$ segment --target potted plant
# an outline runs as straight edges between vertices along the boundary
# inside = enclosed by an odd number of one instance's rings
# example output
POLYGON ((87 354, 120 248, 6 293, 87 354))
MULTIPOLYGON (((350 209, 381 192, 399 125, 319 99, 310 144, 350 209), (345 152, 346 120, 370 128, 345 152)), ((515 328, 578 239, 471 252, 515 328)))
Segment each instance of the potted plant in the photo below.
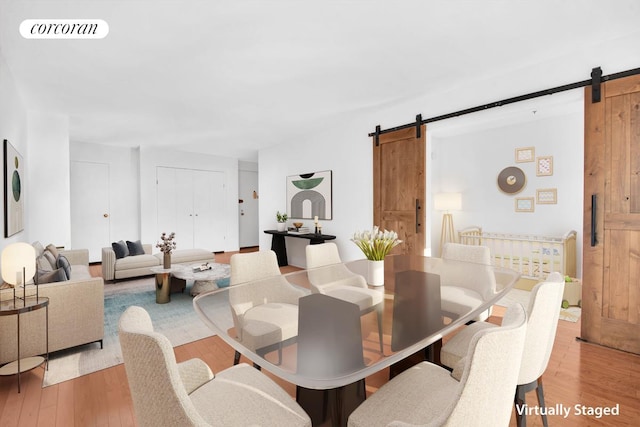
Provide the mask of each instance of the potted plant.
POLYGON ((381 231, 378 226, 374 226, 372 230, 356 232, 351 239, 363 252, 368 261, 368 276, 367 283, 373 286, 380 286, 384 284, 384 259, 389 252, 396 246, 402 242, 395 231, 381 231))
POLYGON ((278 210, 276 214, 277 224, 277 230, 280 231, 285 231, 286 229, 286 221, 288 220, 288 216, 287 213, 280 213, 278 210))

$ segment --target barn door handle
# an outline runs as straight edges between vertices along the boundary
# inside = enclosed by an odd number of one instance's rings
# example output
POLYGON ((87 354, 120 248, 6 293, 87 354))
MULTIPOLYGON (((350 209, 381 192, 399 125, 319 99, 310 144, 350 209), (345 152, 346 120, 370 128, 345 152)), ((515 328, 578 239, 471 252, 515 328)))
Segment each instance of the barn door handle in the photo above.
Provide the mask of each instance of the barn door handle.
POLYGON ((597 195, 592 193, 591 200, 591 244, 592 248, 598 244, 596 232, 597 226, 597 218, 596 214, 597 210, 597 195))
POLYGON ((419 229, 421 225, 419 220, 420 218, 419 212, 421 208, 420 205, 420 201, 421 200, 417 199, 415 201, 415 219, 416 233, 419 233, 419 229))

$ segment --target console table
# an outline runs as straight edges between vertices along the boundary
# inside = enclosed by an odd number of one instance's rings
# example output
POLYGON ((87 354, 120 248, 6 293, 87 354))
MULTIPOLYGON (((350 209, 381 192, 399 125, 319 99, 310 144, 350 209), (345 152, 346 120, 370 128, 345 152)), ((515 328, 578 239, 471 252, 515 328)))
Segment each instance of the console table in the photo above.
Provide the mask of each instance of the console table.
POLYGON ((276 253, 279 266, 288 266, 288 261, 286 247, 285 237, 290 237, 310 240, 310 244, 321 244, 328 240, 333 240, 337 237, 332 235, 310 233, 304 234, 290 233, 286 231, 269 230, 265 230, 264 233, 272 235, 272 242, 271 249, 276 253))

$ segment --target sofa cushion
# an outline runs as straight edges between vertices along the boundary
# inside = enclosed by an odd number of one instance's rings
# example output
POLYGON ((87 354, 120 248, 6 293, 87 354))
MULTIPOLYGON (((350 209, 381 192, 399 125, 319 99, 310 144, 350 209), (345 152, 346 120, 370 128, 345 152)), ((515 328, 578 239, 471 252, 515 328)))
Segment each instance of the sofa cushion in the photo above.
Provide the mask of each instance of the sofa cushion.
MULTIPOLYGON (((173 251, 171 258, 172 263, 204 262, 214 262, 214 255, 212 252, 202 249, 195 248, 193 249, 182 249, 173 251)), ((165 253, 161 252, 153 255, 158 258, 158 263, 162 264, 164 255, 165 253)))
POLYGON ((72 277, 68 278, 71 280, 84 280, 91 279, 92 277, 91 272, 90 274, 89 266, 85 265, 79 265, 75 264, 71 266, 72 273, 72 277))
POLYGON ((57 260, 56 265, 57 268, 61 268, 63 269, 65 273, 67 278, 71 279, 71 266, 69 262, 65 256, 60 255, 57 260))
POLYGON ((159 262, 157 258, 152 255, 146 254, 142 255, 132 256, 116 260, 115 265, 115 271, 119 271, 131 269, 158 266, 159 262))
POLYGON ((130 241, 126 241, 126 243, 129 253, 129 255, 133 256, 138 255, 142 255, 146 254, 140 240, 138 240, 134 242, 130 241))
POLYGON ((129 255, 129 251, 127 246, 125 242, 121 240, 122 241, 114 242, 112 243, 112 247, 115 253, 116 259, 119 259, 127 257, 129 255))
POLYGON ((62 282, 68 280, 68 278, 63 268, 59 268, 52 271, 38 271, 38 284, 41 284, 57 282, 62 282))

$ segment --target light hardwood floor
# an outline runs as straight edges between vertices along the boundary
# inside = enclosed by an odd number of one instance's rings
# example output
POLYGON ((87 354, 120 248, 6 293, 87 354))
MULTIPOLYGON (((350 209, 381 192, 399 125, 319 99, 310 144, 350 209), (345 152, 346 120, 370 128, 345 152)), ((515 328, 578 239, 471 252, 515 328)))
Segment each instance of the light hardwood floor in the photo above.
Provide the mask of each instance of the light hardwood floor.
MULTIPOLYGON (((565 419, 559 416, 549 417, 549 424, 561 426, 640 426, 640 356, 609 349, 577 341, 580 324, 560 321, 554 348, 548 368, 543 377, 547 406, 563 405, 571 409, 571 415, 565 419), (611 407, 620 404, 620 415, 603 417, 575 415, 575 405, 591 407, 611 407)), ((136 426, 125 372, 123 364, 113 367, 69 381, 45 388, 41 387, 43 372, 41 368, 22 375, 22 392, 17 394, 17 381, 15 377, 0 377, 0 427, 23 426, 57 426, 61 427, 114 426, 136 426)), ((197 356, 209 364, 214 372, 232 366, 233 350, 217 337, 211 337, 174 348, 178 362, 197 356)), ((389 371, 385 370, 366 379, 368 393, 374 393, 387 379, 389 371)), ((499 323, 504 312, 503 308, 496 306, 491 321, 499 323)), ((295 393, 294 386, 274 377, 293 397, 295 393)), ((529 426, 541 426, 540 417, 530 416, 527 420, 529 426)), ((232 253, 216 254, 216 262, 227 262, 232 253)), ((529 393, 527 397, 529 405, 537 405, 534 393, 529 393)), ((92 267, 93 274, 100 275, 100 265, 92 267)), ((287 272, 295 269, 290 267, 282 269, 287 272)), ((511 417, 511 425, 515 425, 515 417, 511 417)))

